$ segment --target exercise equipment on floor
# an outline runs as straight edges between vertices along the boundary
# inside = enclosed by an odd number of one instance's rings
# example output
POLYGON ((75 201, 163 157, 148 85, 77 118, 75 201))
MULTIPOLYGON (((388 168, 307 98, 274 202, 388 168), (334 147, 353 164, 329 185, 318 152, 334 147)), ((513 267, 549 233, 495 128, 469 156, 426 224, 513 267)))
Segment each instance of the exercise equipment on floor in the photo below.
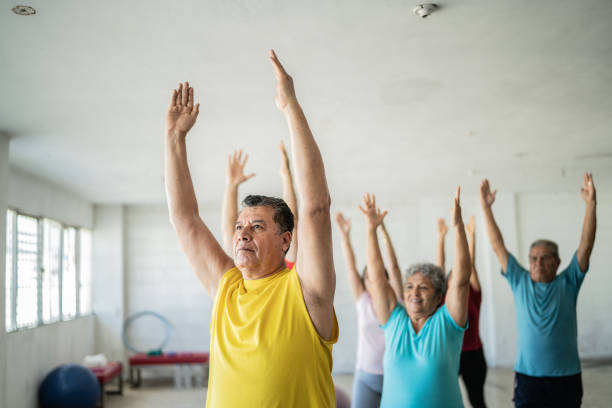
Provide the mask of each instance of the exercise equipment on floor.
POLYGON ((128 349, 135 353, 140 354, 161 355, 164 349, 167 345, 170 339, 171 333, 171 327, 169 321, 165 317, 158 313, 153 311, 141 311, 131 315, 124 321, 122 333, 122 338, 125 345, 128 349), (160 320, 165 327, 165 335, 158 347, 152 350, 137 350, 128 340, 128 336, 127 334, 129 326, 136 320, 145 316, 151 316, 160 320))
POLYGON ((91 370, 83 366, 72 364, 65 364, 56 368, 49 373, 42 382, 39 388, 38 397, 40 408, 95 408, 100 396, 100 390, 98 380, 91 370))

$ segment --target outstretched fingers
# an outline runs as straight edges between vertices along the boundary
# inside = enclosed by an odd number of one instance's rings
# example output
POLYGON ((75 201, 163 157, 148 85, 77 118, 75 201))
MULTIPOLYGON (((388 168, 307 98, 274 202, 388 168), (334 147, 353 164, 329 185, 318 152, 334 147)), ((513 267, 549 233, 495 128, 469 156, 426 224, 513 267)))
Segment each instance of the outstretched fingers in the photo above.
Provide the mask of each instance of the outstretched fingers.
POLYGON ((182 88, 181 99, 181 105, 186 107, 188 102, 190 90, 189 83, 187 82, 185 82, 182 88))
POLYGON ((271 48, 269 55, 269 57, 272 63, 277 78, 288 75, 287 74, 287 73, 273 50, 271 48))
POLYGON ((169 108, 171 109, 175 108, 177 103, 177 98, 178 92, 175 88, 172 93, 170 104, 169 108))

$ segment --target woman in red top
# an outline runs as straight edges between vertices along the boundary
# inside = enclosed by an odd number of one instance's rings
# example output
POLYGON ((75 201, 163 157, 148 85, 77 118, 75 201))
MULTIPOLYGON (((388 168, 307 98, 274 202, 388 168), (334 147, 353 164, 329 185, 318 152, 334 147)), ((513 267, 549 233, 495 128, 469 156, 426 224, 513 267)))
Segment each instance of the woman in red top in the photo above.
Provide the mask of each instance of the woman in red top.
MULTIPOLYGON (((462 378, 466 388, 471 405, 475 408, 487 407, 484 400, 484 386, 486 377, 487 367, 479 334, 479 316, 482 296, 480 284, 475 266, 475 225, 474 216, 472 216, 466 226, 467 235, 472 267, 470 281, 468 307, 468 329, 465 331, 460 362, 459 374, 462 378)), ((438 264, 445 271, 444 239, 448 230, 443 219, 438 219, 438 264)))

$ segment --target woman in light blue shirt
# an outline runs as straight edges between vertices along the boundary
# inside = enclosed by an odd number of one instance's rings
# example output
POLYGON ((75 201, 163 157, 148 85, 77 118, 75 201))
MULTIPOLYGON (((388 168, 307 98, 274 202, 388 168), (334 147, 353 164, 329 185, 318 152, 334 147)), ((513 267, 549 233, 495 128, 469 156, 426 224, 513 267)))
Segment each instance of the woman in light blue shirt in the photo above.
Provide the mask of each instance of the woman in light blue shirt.
POLYGON ((376 229, 386 214, 376 207, 375 197, 367 193, 364 197, 364 207, 359 209, 365 214, 367 229, 367 266, 372 285, 371 295, 377 317, 384 331, 386 349, 383 361, 384 375, 381 407, 463 407, 457 376, 463 337, 467 324, 467 312, 471 264, 459 200, 460 188, 457 189, 451 214, 451 224, 455 231, 455 244, 453 272, 447 283, 443 270, 437 266, 429 263, 411 265, 406 274, 403 292, 404 307, 399 303, 384 274, 384 267, 377 238, 376 229), (441 304, 446 295, 445 305, 441 304))

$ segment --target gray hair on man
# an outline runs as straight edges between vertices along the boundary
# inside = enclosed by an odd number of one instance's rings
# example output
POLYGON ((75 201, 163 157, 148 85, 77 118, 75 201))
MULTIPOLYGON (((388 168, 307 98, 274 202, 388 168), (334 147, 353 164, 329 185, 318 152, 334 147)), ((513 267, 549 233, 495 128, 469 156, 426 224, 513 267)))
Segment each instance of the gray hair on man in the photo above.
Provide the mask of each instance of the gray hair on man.
POLYGON ((429 278, 431 281, 437 294, 444 296, 446 292, 447 288, 447 281, 446 277, 444 273, 440 267, 431 263, 418 263, 410 266, 407 270, 405 274, 404 282, 413 275, 417 273, 421 273, 423 277, 429 278))
POLYGON ((555 242, 549 240, 543 239, 539 239, 535 241, 530 245, 530 252, 534 247, 539 246, 543 246, 549 248, 551 251, 553 256, 557 259, 559 259, 558 246, 555 242))

